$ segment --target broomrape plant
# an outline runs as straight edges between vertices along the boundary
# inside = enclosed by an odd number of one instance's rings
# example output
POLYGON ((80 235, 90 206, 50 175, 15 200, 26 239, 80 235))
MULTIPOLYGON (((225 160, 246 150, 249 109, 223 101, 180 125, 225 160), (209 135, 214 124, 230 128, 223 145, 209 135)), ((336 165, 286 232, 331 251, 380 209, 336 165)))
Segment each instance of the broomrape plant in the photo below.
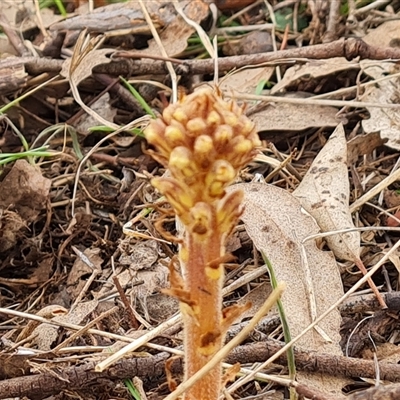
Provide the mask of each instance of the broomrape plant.
MULTIPOLYGON (((242 191, 235 191, 227 194, 225 189, 235 178, 238 173, 256 154, 256 148, 261 145, 254 125, 244 114, 244 110, 233 101, 226 102, 218 91, 207 88, 183 97, 176 103, 168 106, 163 112, 162 117, 152 121, 145 131, 145 137, 154 148, 153 157, 170 171, 170 176, 152 179, 152 184, 169 202, 185 228, 185 235, 180 241, 179 260, 183 278, 170 266, 171 289, 167 292, 179 299, 184 323, 185 341, 185 380, 190 377, 205 365, 222 346, 225 333, 231 324, 247 307, 237 305, 222 309, 222 286, 224 274, 223 264, 231 258, 225 251, 225 240, 235 226, 241 213, 242 191)), ((212 370, 185 393, 185 400, 216 400, 220 394, 222 375, 220 364, 212 370)))

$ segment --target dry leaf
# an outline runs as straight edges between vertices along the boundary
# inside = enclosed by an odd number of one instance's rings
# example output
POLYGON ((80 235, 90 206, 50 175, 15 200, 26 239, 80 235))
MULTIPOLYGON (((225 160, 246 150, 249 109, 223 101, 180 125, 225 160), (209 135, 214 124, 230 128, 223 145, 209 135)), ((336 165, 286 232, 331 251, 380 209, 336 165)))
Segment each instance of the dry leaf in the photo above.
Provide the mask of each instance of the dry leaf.
POLYGON ((85 104, 82 99, 78 90, 78 86, 80 82, 91 75, 92 69, 97 65, 106 63, 111 61, 105 56, 114 51, 109 49, 94 49, 99 43, 99 37, 90 39, 84 32, 81 32, 74 49, 72 57, 64 62, 62 69, 61 74, 68 78, 75 101, 81 106, 83 110, 95 119, 98 123, 109 127, 115 130, 118 130, 119 126, 110 121, 106 120, 102 115, 96 112, 85 104))
MULTIPOLYGON (((272 185, 253 183, 245 183, 232 186, 229 190, 242 189, 244 193, 244 211, 242 218, 248 233, 257 248, 267 256, 275 271, 278 281, 286 282, 287 288, 283 295, 282 300, 292 337, 297 336, 319 316, 343 295, 342 283, 338 267, 331 253, 319 250, 313 240, 302 242, 305 238, 319 232, 319 228, 313 218, 303 210, 298 200, 289 193, 272 185)), ((341 323, 340 311, 336 310, 330 313, 318 326, 331 338, 331 343, 326 342, 316 330, 312 330, 300 339, 297 344, 307 349, 332 354, 341 355, 339 330, 341 323)), ((313 384, 318 386, 325 391, 332 390, 339 396, 343 380, 321 375, 313 384)), ((313 379, 303 375, 303 380, 313 379)))
MULTIPOLYGON (((160 38, 164 48, 169 57, 173 57, 177 56, 187 48, 187 41, 195 30, 192 26, 188 25, 181 16, 176 15, 176 17, 166 25, 165 29, 160 34, 160 38)), ((187 2, 183 2, 183 11, 187 17, 197 23, 199 23, 208 16, 209 10, 208 5, 201 1, 191 1, 187 2)), ((142 54, 162 55, 159 47, 155 40, 153 39, 148 42, 149 47, 140 51, 142 54)), ((146 8, 148 3, 152 2, 146 2, 146 8)))
POLYGON ((36 220, 41 211, 45 209, 49 196, 49 192, 51 184, 51 180, 43 177, 41 173, 40 169, 30 164, 25 160, 20 159, 15 162, 11 170, 0 184, 0 208, 17 212, 24 222, 28 224, 36 220))
POLYGON ((320 60, 311 60, 306 63, 293 66, 287 70, 282 80, 273 87, 270 94, 275 94, 290 86, 298 86, 298 83, 311 81, 322 77, 351 69, 359 69, 359 65, 358 62, 348 61, 344 58, 330 58, 332 59, 320 60))
POLYGON ((400 20, 390 20, 385 22, 384 22, 374 29, 372 29, 362 38, 364 42, 371 46, 375 46, 380 48, 391 47, 398 47, 394 44, 397 43, 400 37, 400 20))
MULTIPOLYGON (((366 107, 370 114, 370 118, 362 121, 362 125, 366 133, 380 131, 383 139, 388 139, 386 145, 397 150, 400 150, 400 118, 398 110, 394 109, 374 107, 366 107)), ((365 93, 361 99, 366 102, 384 104, 396 104, 399 102, 398 97, 400 82, 400 77, 388 80, 384 80, 373 86, 368 87, 365 93)), ((398 69, 394 63, 363 60, 360 64, 364 73, 375 79, 379 79, 391 74, 398 72, 398 69)))
MULTIPOLYGON (((388 146, 398 150, 400 149, 400 138, 399 119, 397 110, 376 108, 377 107, 367 107, 370 114, 370 119, 362 121, 362 126, 366 132, 380 131, 383 139, 388 138, 388 146)), ((400 21, 395 20, 385 22, 371 31, 362 39, 370 46, 376 46, 380 48, 395 46, 399 39, 400 21)), ((398 103, 399 78, 394 78, 390 80, 384 80, 373 86, 368 87, 361 100, 368 102, 387 103, 391 104, 398 103)), ((380 61, 362 60, 360 63, 363 72, 375 79, 383 78, 389 74, 399 72, 394 63, 380 61)))
MULTIPOLYGON (((114 52, 114 49, 99 49, 97 50, 92 50, 84 54, 79 63, 74 64, 73 69, 72 68, 74 80, 77 85, 82 81, 91 75, 93 67, 102 64, 107 64, 112 60, 106 56, 114 52)), ((63 64, 61 72, 61 75, 71 80, 70 71, 71 73, 71 65, 74 61, 74 57, 66 59, 63 64)))
MULTIPOLYGON (((58 326, 46 324, 40 324, 32 333, 32 335, 37 335, 32 339, 32 344, 42 351, 49 351, 59 336, 59 332, 60 328, 58 326)), ((58 322, 67 323, 76 325, 80 325, 96 308, 98 304, 98 300, 93 300, 88 302, 78 304, 73 310, 64 315, 57 316, 51 320, 58 322)))
MULTIPOLYGON (((304 208, 315 218, 323 232, 351 229, 354 227, 349 205, 350 186, 348 178, 347 163, 347 144, 343 127, 340 123, 324 147, 317 156, 299 186, 293 193, 299 200, 304 208)), ((354 262, 364 275, 368 272, 360 258, 360 233, 356 231, 346 231, 348 232, 326 236, 326 240, 330 248, 338 258, 354 262)), ((368 283, 383 308, 387 307, 373 280, 369 278, 368 283)))
POLYGON ((249 115, 249 117, 255 124, 258 131, 287 130, 291 131, 293 130, 298 131, 314 127, 336 127, 339 121, 336 117, 337 109, 333 107, 313 105, 305 105, 280 103, 278 104, 269 104, 264 110, 249 115))
MULTIPOLYGON (((349 209, 349 195, 350 189, 347 166, 347 147, 344 129, 340 123, 324 147, 316 157, 307 173, 293 195, 298 198, 302 206, 315 218, 323 232, 345 229, 355 227, 349 209)), ((327 242, 337 258, 354 261, 360 257, 360 233, 355 231, 325 237, 327 242)))
POLYGON ((265 302, 268 297, 272 292, 271 286, 269 282, 263 282, 257 286, 244 296, 240 298, 237 302, 238 305, 244 305, 250 302, 252 307, 242 313, 238 322, 242 321, 248 318, 252 318, 254 315, 261 307, 265 302))
POLYGON ((81 292, 86 283, 86 277, 92 273, 94 269, 101 270, 101 265, 104 261, 99 254, 100 254, 100 249, 96 248, 90 248, 84 250, 83 255, 87 261, 91 263, 91 266, 80 257, 77 257, 69 274, 67 280, 67 291, 72 299, 76 299, 81 292))
MULTIPOLYGON (((319 228, 314 219, 303 210, 298 200, 289 193, 272 185, 253 183, 232 185, 232 189, 242 189, 244 193, 244 204, 245 208, 242 218, 247 231, 257 248, 267 256, 276 272, 278 281, 285 281, 288 287, 283 296, 284 307, 289 321, 292 336, 296 336, 313 321, 309 303, 311 304, 310 293, 314 293, 314 302, 317 316, 327 309, 343 295, 342 283, 337 265, 331 253, 319 250, 313 240, 307 241, 302 246, 302 241, 307 237, 319 232, 319 228)), ((329 336, 333 344, 327 344, 315 330, 299 340, 299 344, 309 349, 320 350, 326 346, 325 351, 341 354, 340 348, 336 344, 340 342, 339 330, 341 318, 339 312, 333 312, 327 319, 321 322, 321 327, 329 336)))
POLYGON ((370 348, 364 349, 362 352, 362 359, 369 359, 373 360, 375 355, 379 361, 387 363, 392 363, 396 365, 400 363, 400 349, 398 345, 388 342, 383 343, 378 343, 380 344, 375 343, 375 345, 372 349, 370 348))
POLYGON ((157 240, 136 241, 132 237, 126 236, 119 245, 119 250, 122 251, 118 261, 121 265, 128 266, 131 271, 136 271, 144 269, 150 269, 153 265, 159 258, 159 246, 157 240))
POLYGON ((262 67, 258 68, 246 69, 241 69, 230 74, 221 79, 219 87, 224 92, 235 91, 239 91, 242 93, 254 94, 258 84, 263 80, 269 81, 275 69, 274 67, 262 67))
MULTIPOLYGON (((157 262, 160 258, 158 241, 154 240, 137 241, 130 236, 126 236, 121 242, 119 246, 120 255, 117 266, 99 292, 96 298, 106 297, 115 285, 113 277, 117 277, 121 287, 126 288, 125 293, 135 301, 138 300, 141 304, 145 314, 146 319, 150 321, 147 308, 147 297, 155 293, 168 286, 168 281, 169 271, 168 267, 157 262), (131 286, 138 281, 139 284, 131 286)), ((169 260, 165 260, 167 265, 169 260)))

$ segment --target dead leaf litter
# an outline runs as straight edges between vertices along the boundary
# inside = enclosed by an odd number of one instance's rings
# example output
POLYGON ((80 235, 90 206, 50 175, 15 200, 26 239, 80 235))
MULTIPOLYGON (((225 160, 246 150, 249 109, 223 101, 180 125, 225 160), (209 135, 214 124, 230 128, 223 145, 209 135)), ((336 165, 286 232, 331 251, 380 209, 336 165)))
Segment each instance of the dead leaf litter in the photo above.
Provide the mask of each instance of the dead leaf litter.
MULTIPOLYGON (((174 262, 182 231, 170 208, 150 184, 152 178, 169 173, 152 157, 142 131, 149 119, 161 113, 170 101, 203 85, 217 85, 227 98, 236 98, 256 126, 263 144, 259 155, 238 177, 231 189, 244 191, 244 209, 241 221, 228 240, 228 248, 235 258, 226 262, 225 306, 253 303, 227 334, 230 341, 246 325, 272 290, 261 252, 270 260, 278 280, 287 282, 282 302, 292 338, 301 334, 335 303, 341 303, 294 344, 297 371, 295 389, 299 398, 339 399, 400 398, 398 360, 399 328, 399 254, 396 248, 400 223, 399 177, 400 137, 398 125, 400 37, 398 2, 343 2, 339 9, 333 2, 307 1, 198 0, 194 1, 64 1, 65 18, 55 4, 40 9, 38 1, 1 2, 0 7, 0 166, 0 399, 130 399, 124 382, 133 376, 143 398, 158 400, 169 394, 165 369, 166 361, 176 383, 182 380, 182 336, 178 302, 162 291, 169 288, 170 266, 180 273, 174 262), (133 350, 107 370, 95 372, 96 366, 129 343, 133 350), (340 299, 383 259, 385 264, 348 299, 340 299)), ((243 367, 267 360, 285 345, 277 309, 263 318, 243 344, 234 349, 227 361, 243 367)), ((269 379, 238 380, 225 388, 232 398, 285 398, 288 371, 287 358, 280 357, 262 371, 269 379)))

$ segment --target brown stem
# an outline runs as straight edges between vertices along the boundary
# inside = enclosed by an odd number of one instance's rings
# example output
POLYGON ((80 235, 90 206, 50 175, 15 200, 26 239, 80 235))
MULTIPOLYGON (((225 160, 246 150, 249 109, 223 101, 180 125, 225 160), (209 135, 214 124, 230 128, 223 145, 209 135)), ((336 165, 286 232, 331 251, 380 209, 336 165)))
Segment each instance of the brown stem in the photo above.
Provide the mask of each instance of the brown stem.
MULTIPOLYGON (((195 312, 196 317, 184 314, 185 336, 185 379, 187 379, 203 367, 222 346, 223 336, 221 331, 222 309, 222 290, 223 272, 218 279, 213 279, 207 276, 206 266, 222 257, 221 251, 222 247, 221 236, 218 231, 214 229, 215 233, 204 241, 199 239, 196 234, 188 233, 188 260, 185 275, 186 290, 190 293, 192 299, 196 300, 195 312)), ((220 393, 221 373, 221 366, 217 366, 185 393, 185 400, 218 399, 220 393)))
MULTIPOLYGON (((371 289, 375 295, 379 303, 383 309, 384 309, 388 308, 383 298, 375 284, 371 278, 370 277, 367 281, 371 289)), ((355 262, 356 265, 365 277, 368 271, 366 269, 363 263, 360 259, 356 259, 355 262)))

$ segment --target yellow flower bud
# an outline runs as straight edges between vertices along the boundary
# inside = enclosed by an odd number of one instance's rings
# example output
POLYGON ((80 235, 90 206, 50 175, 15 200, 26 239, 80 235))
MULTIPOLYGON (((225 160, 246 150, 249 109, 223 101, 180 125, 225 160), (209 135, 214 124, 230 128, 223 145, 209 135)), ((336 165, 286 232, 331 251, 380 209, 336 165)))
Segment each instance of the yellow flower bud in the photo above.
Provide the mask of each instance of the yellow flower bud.
POLYGON ((212 220, 212 213, 210 205, 206 203, 202 202, 197 202, 190 212, 191 218, 190 226, 189 228, 191 233, 203 240, 211 235, 213 231, 212 220))
MULTIPOLYGON (((194 196, 192 192, 183 184, 172 178, 153 178, 150 183, 165 196, 178 215, 181 216, 188 215, 190 210, 194 204, 194 196)), ((187 223, 187 217, 184 221, 182 216, 182 222, 187 223)))
POLYGON ((197 173, 196 169, 196 165, 193 158, 193 155, 190 150, 182 146, 180 146, 173 149, 171 153, 168 165, 171 171, 172 175, 176 178, 182 177, 184 178, 191 177, 195 177, 196 173, 197 173))
POLYGON ((144 131, 145 136, 147 141, 157 149, 162 156, 168 158, 171 148, 165 139, 164 132, 165 134, 165 124, 160 120, 153 120, 149 124, 144 131))
POLYGON ((233 127, 235 127, 238 123, 239 120, 238 119, 236 115, 232 113, 228 112, 227 112, 223 114, 225 123, 233 127))
POLYGON ((183 124, 187 124, 186 123, 188 119, 188 117, 187 115, 181 107, 179 107, 173 112, 172 117, 179 122, 183 124))
POLYGON ((173 114, 174 114, 178 106, 178 104, 171 104, 163 110, 162 117, 165 123, 168 125, 172 122, 173 118, 173 114))
POLYGON ((217 127, 214 136, 215 148, 216 146, 217 151, 219 151, 223 150, 225 146, 229 143, 233 136, 233 128, 230 126, 225 124, 217 127))
POLYGON ((209 167, 212 161, 215 156, 216 152, 214 149, 214 145, 213 141, 211 137, 206 135, 201 135, 196 138, 194 143, 193 154, 194 159, 195 159, 197 164, 199 165, 202 170, 207 170, 209 167))
POLYGON ((253 148, 253 144, 250 140, 246 139, 243 138, 243 139, 239 141, 234 145, 233 150, 236 153, 241 156, 242 154, 246 154, 250 152, 253 148))
POLYGON ((167 126, 165 130, 165 140, 167 141, 171 148, 185 144, 186 138, 185 132, 185 128, 179 123, 174 121, 174 124, 172 125, 167 126))
POLYGON ((202 133, 206 131, 207 127, 207 125, 204 119, 198 117, 189 120, 186 126, 189 132, 187 133, 191 136, 197 136, 202 133))
POLYGON ((206 175, 205 182, 207 190, 208 195, 212 198, 219 198, 223 196, 225 192, 224 190, 227 185, 233 181, 236 175, 236 171, 228 161, 224 160, 218 160, 214 162, 214 163, 210 172, 206 175))
POLYGON ((222 182, 227 184, 232 182, 236 176, 236 172, 228 161, 224 160, 217 160, 213 165, 211 173, 215 176, 215 180, 222 182))
POLYGON ((208 114, 207 119, 207 124, 210 125, 220 125, 221 123, 221 117, 217 111, 213 110, 208 114))
MULTIPOLYGON (((242 116, 239 121, 240 127, 238 130, 241 132, 239 133, 246 137, 255 131, 255 125, 251 120, 246 117, 242 116)), ((257 137, 258 139, 258 135, 256 135, 257 137)))

